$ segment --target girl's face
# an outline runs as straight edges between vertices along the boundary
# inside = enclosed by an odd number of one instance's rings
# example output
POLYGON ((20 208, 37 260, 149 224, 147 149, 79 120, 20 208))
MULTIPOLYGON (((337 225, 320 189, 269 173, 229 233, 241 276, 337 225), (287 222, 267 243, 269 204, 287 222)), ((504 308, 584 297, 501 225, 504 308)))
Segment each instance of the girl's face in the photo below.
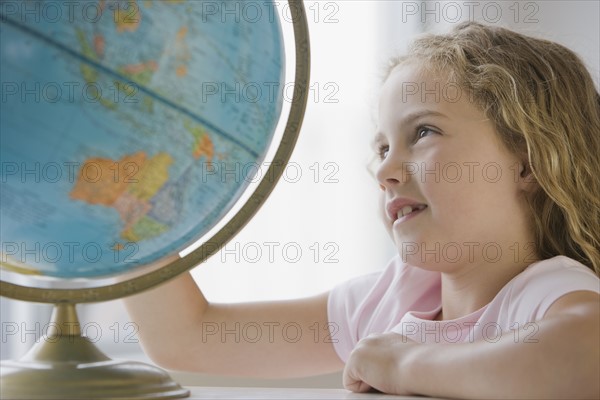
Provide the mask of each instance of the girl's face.
POLYGON ((395 69, 384 84, 379 105, 379 123, 375 145, 382 159, 375 175, 382 188, 381 205, 385 225, 397 246, 404 262, 427 269, 453 272, 464 265, 503 262, 521 262, 533 253, 529 214, 525 193, 532 185, 522 176, 523 162, 503 145, 492 124, 470 99, 469 95, 455 84, 448 83, 445 76, 434 76, 421 70, 414 64, 405 64, 395 69))

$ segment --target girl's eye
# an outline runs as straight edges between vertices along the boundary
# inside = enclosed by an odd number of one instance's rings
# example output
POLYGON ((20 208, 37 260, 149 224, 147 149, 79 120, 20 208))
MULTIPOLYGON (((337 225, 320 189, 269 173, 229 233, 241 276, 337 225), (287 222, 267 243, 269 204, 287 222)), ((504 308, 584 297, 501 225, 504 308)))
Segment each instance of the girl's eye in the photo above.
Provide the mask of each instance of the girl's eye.
POLYGON ((389 151, 389 145, 387 145, 381 144, 380 146, 379 144, 377 151, 377 155, 378 155, 380 160, 382 160, 386 158, 389 151))
POLYGON ((426 126, 418 126, 416 132, 416 140, 418 140, 430 135, 431 134, 433 134, 437 133, 437 132, 426 126))

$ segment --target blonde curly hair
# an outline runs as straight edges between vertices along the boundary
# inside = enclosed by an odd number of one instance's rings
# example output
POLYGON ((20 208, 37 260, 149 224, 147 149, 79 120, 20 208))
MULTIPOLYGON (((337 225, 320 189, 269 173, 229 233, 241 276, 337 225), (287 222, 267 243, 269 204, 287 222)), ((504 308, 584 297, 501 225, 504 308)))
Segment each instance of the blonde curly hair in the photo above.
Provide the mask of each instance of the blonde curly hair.
POLYGON ((415 40, 406 55, 392 59, 385 77, 398 65, 417 60, 426 69, 447 75, 448 79, 460 85, 493 123, 497 131, 508 148, 530 165, 530 173, 540 187, 527 198, 532 212, 537 253, 543 259, 559 255, 569 256, 587 266, 600 276, 600 96, 589 73, 580 58, 573 52, 560 44, 523 35, 501 27, 484 25, 474 22, 467 22, 457 25, 449 34, 427 34, 415 40))

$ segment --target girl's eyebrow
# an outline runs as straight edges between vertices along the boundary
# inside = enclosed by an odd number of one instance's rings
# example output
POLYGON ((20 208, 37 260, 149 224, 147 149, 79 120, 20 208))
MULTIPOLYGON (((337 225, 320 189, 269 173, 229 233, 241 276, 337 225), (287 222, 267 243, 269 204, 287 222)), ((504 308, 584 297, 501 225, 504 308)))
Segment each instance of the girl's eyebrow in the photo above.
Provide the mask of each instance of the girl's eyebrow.
MULTIPOLYGON (((403 118, 402 119, 399 124, 401 126, 405 126, 414 123, 414 121, 424 117, 434 116, 448 119, 448 116, 440 112, 428 109, 422 109, 410 113, 403 118)), ((380 130, 376 132, 371 144, 375 147, 379 144, 385 141, 385 136, 380 130)))
POLYGON ((372 141, 371 142, 371 147, 375 149, 377 149, 381 143, 382 144, 385 140, 385 138, 382 132, 381 131, 377 131, 372 141))

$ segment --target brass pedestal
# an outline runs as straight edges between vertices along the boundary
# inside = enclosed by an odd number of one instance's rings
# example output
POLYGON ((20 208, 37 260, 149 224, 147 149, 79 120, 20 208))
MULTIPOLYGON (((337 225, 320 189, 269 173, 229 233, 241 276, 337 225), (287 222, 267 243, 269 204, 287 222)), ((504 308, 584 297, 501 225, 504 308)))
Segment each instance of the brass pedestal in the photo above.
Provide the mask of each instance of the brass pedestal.
POLYGON ((171 379, 166 372, 156 367, 139 362, 123 361, 114 361, 101 352, 91 341, 81 335, 74 304, 65 303, 56 305, 47 334, 20 360, 3 362, 0 367, 0 399, 58 399, 62 400, 73 399, 169 399, 189 396, 189 392, 171 379))

